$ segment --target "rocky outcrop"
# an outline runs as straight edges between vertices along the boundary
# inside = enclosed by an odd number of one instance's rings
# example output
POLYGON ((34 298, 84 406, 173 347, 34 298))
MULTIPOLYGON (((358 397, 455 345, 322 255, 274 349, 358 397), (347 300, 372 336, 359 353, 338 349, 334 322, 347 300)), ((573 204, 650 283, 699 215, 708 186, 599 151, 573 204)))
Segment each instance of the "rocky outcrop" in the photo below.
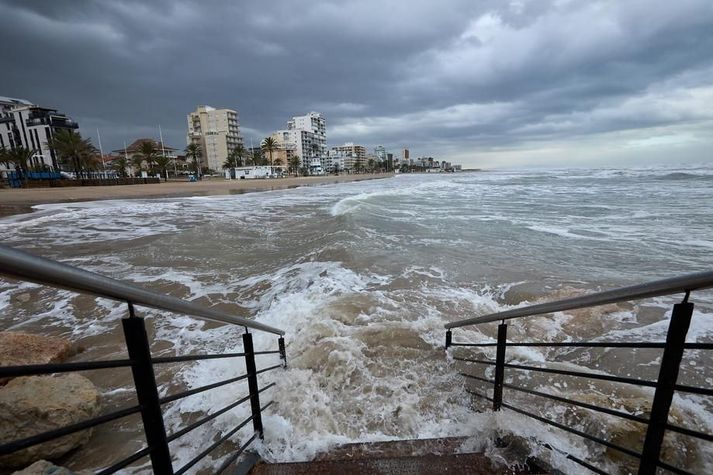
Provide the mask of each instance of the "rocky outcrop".
MULTIPOLYGON (((21 365, 54 363, 63 361, 73 354, 73 348, 71 342, 63 338, 57 337, 49 337, 19 332, 0 332, 0 366, 12 366, 21 365)), ((0 385, 5 383, 11 378, 0 378, 0 385)))
MULTIPOLYGON (((99 393, 93 384, 86 377, 72 373, 59 376, 36 376, 15 378, 0 388, 0 444, 24 438, 85 420, 97 415, 100 408, 99 393)), ((86 443, 91 435, 91 430, 86 430, 32 446, 16 453, 0 457, 0 466, 13 467, 23 467, 42 459, 53 460, 86 443)))
POLYGON ((75 475, 75 473, 63 467, 57 466, 45 460, 41 460, 34 463, 30 466, 22 470, 16 471, 11 475, 75 475))

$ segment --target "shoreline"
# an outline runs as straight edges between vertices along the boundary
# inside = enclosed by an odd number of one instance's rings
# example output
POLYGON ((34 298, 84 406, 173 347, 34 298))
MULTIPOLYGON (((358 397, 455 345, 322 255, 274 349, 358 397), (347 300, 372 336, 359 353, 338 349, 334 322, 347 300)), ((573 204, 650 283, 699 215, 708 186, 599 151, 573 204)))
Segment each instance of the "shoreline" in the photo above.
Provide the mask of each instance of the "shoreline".
POLYGON ((34 205, 122 199, 150 199, 226 195, 287 189, 305 186, 313 186, 389 178, 394 177, 393 173, 345 175, 333 176, 295 177, 271 179, 229 180, 221 178, 204 180, 200 182, 172 181, 155 184, 100 186, 18 189, 0 189, 0 219, 7 217, 35 212, 34 205))

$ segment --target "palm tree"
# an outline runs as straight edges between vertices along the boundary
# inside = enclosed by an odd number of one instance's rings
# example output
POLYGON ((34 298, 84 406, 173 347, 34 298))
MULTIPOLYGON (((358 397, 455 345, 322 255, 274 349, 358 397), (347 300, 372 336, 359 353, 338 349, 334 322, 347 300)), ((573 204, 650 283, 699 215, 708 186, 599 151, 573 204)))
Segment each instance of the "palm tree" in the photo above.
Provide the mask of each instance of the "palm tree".
POLYGON ((202 153, 201 147, 196 143, 191 143, 185 148, 186 157, 192 159, 194 167, 194 170, 196 174, 198 179, 200 179, 200 170, 201 168, 200 161, 202 153))
POLYGON ((300 167, 301 161, 299 156, 295 155, 289 159, 289 165, 290 171, 296 175, 297 175, 300 167))
POLYGON ((155 157, 155 162, 156 166, 160 172, 164 175, 166 182, 168 179, 168 173, 167 168, 171 162, 171 158, 162 154, 155 157))
POLYGON ((139 177, 143 168, 143 164, 144 160, 142 155, 138 154, 134 154, 131 159, 132 165, 134 169, 134 176, 139 177))
POLYGON ((339 163, 335 163, 333 168, 334 172, 335 175, 339 175, 340 168, 339 163))
POLYGON ((111 167, 121 178, 127 177, 128 173, 127 172, 128 162, 125 157, 120 157, 112 162, 111 167))
POLYGON ((153 173, 156 165, 157 159, 160 155, 160 153, 152 139, 142 141, 139 149, 139 153, 143 158, 146 163, 150 173, 153 173))
POLYGON ((18 147, 7 149, 3 148, 0 157, 0 162, 5 163, 8 168, 11 162, 14 166, 15 170, 22 174, 26 173, 29 169, 29 165, 36 151, 23 147, 18 147))
POLYGON ((368 164, 368 168, 371 173, 372 171, 373 173, 374 169, 375 160, 370 158, 367 163, 368 164))
POLYGON ((232 161, 234 167, 243 167, 243 158, 245 154, 245 149, 242 144, 238 144, 229 155, 228 160, 232 161))
POLYGON ((269 153, 269 165, 272 166, 272 152, 277 149, 277 144, 273 137, 269 136, 271 137, 267 137, 262 141, 261 148, 269 153))
POLYGON ((53 135, 47 142, 48 146, 59 156, 60 162, 71 164, 77 177, 86 169, 94 167, 96 163, 95 156, 96 150, 89 139, 83 139, 79 133, 69 129, 61 129, 56 131, 53 135))
POLYGON ((261 149, 254 149, 252 159, 253 165, 262 165, 264 160, 264 157, 261 149))

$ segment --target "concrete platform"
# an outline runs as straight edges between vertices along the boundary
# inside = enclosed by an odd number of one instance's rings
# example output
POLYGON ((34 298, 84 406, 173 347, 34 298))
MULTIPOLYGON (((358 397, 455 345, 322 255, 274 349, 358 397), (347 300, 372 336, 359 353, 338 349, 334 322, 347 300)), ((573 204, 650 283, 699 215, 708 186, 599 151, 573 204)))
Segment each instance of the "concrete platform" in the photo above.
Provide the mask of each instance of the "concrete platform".
POLYGON ((495 466, 485 455, 476 453, 458 453, 465 439, 461 438, 410 440, 362 444, 350 444, 339 447, 309 462, 268 464, 262 461, 253 467, 249 474, 256 475, 279 475, 328 474, 343 475, 369 474, 380 475, 404 475, 409 474, 422 475, 459 474, 490 475, 495 474, 523 474, 532 473, 526 469, 516 470, 495 466))

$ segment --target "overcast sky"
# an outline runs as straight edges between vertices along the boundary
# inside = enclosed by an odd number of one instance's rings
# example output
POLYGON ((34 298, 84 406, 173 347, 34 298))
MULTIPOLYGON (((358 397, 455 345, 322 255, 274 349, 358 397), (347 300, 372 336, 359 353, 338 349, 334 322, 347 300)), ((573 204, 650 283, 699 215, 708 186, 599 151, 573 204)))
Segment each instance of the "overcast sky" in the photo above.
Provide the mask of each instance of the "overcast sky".
POLYGON ((395 153, 406 145, 414 156, 428 155, 479 167, 526 166, 606 166, 713 162, 713 0, 578 1, 574 0, 413 1, 175 1, 0 1, 0 95, 23 98, 45 106, 55 107, 79 121, 82 134, 94 138, 99 127, 105 151, 122 147, 123 142, 146 136, 157 137, 160 123, 167 145, 185 148, 186 114, 200 104, 237 109, 246 145, 284 126, 290 117, 315 110, 326 116, 329 146, 353 140, 370 148, 382 144, 395 153))

